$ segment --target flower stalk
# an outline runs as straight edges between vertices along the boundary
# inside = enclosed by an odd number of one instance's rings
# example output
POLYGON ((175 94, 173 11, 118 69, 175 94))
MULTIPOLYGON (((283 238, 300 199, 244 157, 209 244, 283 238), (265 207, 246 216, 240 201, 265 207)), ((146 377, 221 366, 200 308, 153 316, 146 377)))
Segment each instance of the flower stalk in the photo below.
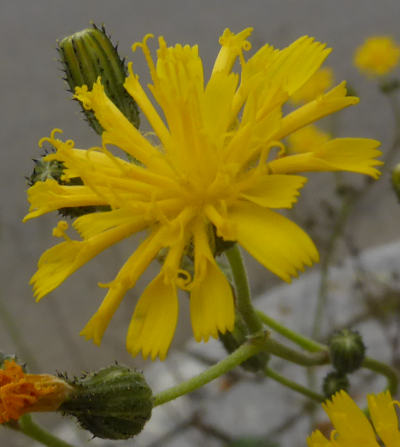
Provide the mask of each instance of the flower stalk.
POLYGON ((270 368, 266 368, 264 372, 266 377, 268 377, 274 380, 284 386, 313 400, 317 402, 323 402, 325 398, 322 394, 317 393, 293 381, 286 378, 270 368))
POLYGON ((239 247, 236 244, 225 252, 230 266, 234 282, 236 293, 237 307, 239 312, 243 318, 251 334, 255 334, 260 333, 263 329, 262 324, 256 312, 255 311, 251 301, 251 294, 247 274, 239 247))
POLYGON ((29 414, 24 414, 19 420, 19 427, 21 432, 32 439, 39 442, 44 445, 50 447, 74 447, 73 445, 62 440, 56 437, 45 430, 34 422, 29 414))
POLYGON ((159 393, 154 396, 153 407, 159 406, 186 394, 196 390, 226 373, 233 369, 254 355, 264 350, 264 345, 260 338, 255 338, 241 346, 231 354, 226 357, 222 360, 198 375, 188 380, 159 393))

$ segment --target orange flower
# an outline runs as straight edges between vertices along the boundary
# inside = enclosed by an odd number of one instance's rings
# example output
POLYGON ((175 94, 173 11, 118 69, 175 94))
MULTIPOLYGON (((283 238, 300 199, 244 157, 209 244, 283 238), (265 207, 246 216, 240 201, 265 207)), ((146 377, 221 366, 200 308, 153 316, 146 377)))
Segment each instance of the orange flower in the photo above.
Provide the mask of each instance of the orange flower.
POLYGON ((0 423, 5 423, 12 419, 17 420, 24 414, 29 412, 48 411, 55 411, 72 391, 72 387, 62 380, 55 376, 44 374, 25 374, 22 367, 13 360, 4 362, 4 369, 0 369, 0 423))

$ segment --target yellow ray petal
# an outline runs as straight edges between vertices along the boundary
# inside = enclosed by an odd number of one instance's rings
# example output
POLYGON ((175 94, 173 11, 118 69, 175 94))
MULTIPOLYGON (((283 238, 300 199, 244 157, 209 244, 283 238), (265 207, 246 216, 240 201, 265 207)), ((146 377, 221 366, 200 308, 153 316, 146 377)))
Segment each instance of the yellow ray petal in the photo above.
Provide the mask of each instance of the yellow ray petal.
POLYGON ((134 228, 134 222, 136 222, 136 226, 135 233, 140 231, 146 227, 148 223, 143 215, 134 216, 131 209, 119 209, 110 211, 91 213, 79 217, 74 221, 73 226, 78 232, 83 239, 88 239, 114 227, 130 223, 134 228))
MULTIPOLYGON (((308 235, 295 224, 286 218, 272 211, 247 202, 240 202, 228 210, 228 219, 235 228, 236 240, 253 256, 268 269, 284 280, 288 282, 307 266, 319 260, 318 252, 308 235)), ((224 238, 224 229, 216 224, 218 230, 224 238)))
POLYGON ((238 77, 235 73, 226 74, 222 72, 216 72, 211 78, 206 87, 204 95, 204 102, 203 119, 205 126, 205 130, 212 141, 218 146, 224 141, 228 127, 231 123, 231 115, 233 98, 238 82, 238 77))
POLYGON ((197 341, 208 341, 210 335, 218 339, 218 331, 222 333, 233 330, 235 316, 233 296, 230 284, 216 263, 211 253, 205 230, 202 224, 198 224, 194 234, 195 254, 195 272, 194 281, 190 297, 190 305, 191 319, 194 336, 197 341))
POLYGON ((285 91, 290 95, 297 90, 308 81, 311 76, 316 72, 331 51, 331 49, 327 49, 325 44, 315 41, 313 37, 303 36, 284 49, 274 54, 274 58, 268 69, 268 76, 271 81, 281 84, 283 79, 285 91))
POLYGON ((307 443, 308 447, 333 447, 333 444, 327 439, 325 437, 318 429, 311 434, 311 436, 307 438, 307 443))
POLYGON ((372 139, 354 138, 343 138, 331 140, 316 148, 311 152, 283 157, 273 161, 268 164, 269 169, 274 173, 293 173, 311 171, 335 171, 340 170, 356 172, 368 175, 376 179, 381 173, 373 166, 381 166, 383 163, 375 158, 382 154, 377 148, 381 142, 372 139))
POLYGON ((282 120, 282 125, 280 129, 274 137, 275 139, 279 140, 301 128, 324 117, 351 105, 357 104, 359 100, 357 97, 347 96, 346 83, 343 82, 325 94, 320 96, 314 100, 297 109, 286 116, 282 120))
POLYGON ((342 440, 343 445, 367 445, 373 447, 378 447, 374 431, 370 423, 362 411, 345 391, 340 391, 334 395, 331 399, 322 404, 323 408, 329 417, 337 432, 338 438, 342 440))
POLYGON ((237 57, 241 55, 243 50, 247 51, 251 49, 251 45, 249 41, 245 40, 252 34, 253 28, 249 27, 236 34, 232 33, 229 29, 225 29, 219 40, 221 47, 220 51, 215 61, 212 73, 220 72, 229 73, 232 69, 234 63, 237 57))
POLYGON ((160 140, 164 146, 168 146, 170 138, 170 135, 168 130, 157 111, 151 102, 140 84, 138 76, 133 73, 132 63, 128 63, 128 68, 129 74, 125 81, 124 86, 137 103, 140 109, 144 114, 160 140))
POLYGON ((375 429, 379 436, 387 447, 400 445, 400 432, 398 426, 398 419, 394 403, 389 391, 385 391, 376 395, 368 395, 368 405, 371 419, 372 419, 375 429))
POLYGON ((135 356, 141 351, 144 359, 150 356, 153 361, 158 355, 161 361, 165 359, 175 331, 178 317, 178 303, 176 287, 162 272, 146 287, 136 306, 128 331, 126 344, 128 352, 135 356))
POLYGON ((107 201, 96 194, 86 186, 66 186, 58 184, 54 179, 49 178, 44 182, 38 182, 28 189, 27 193, 30 204, 30 211, 23 219, 24 222, 28 220, 58 209, 66 207, 97 206, 102 205, 107 205, 107 201))
POLYGON ((86 340, 92 339, 95 344, 99 345, 106 329, 111 319, 121 302, 127 291, 133 287, 138 279, 142 274, 163 246, 163 237, 166 231, 160 230, 155 230, 136 250, 129 258, 120 270, 115 279, 108 285, 109 290, 95 314, 93 315, 80 334, 86 338, 86 340))
POLYGON ((260 206, 270 208, 291 208, 296 201, 299 194, 299 189, 303 187, 307 180, 305 177, 290 175, 266 175, 261 176, 252 183, 251 188, 246 189, 239 195, 242 197, 260 206))
POLYGON ((94 111, 96 117, 104 129, 103 136, 102 134, 104 144, 112 144, 122 149, 143 163, 150 168, 159 165, 160 154, 140 133, 129 121, 108 97, 106 94, 99 78, 93 86, 92 90, 88 91, 87 86, 79 87, 76 88, 75 98, 81 101, 85 109, 94 111))
POLYGON ((67 240, 45 251, 38 262, 38 269, 31 279, 30 283, 32 284, 37 301, 60 285, 67 278, 91 259, 110 246, 138 231, 138 222, 122 225, 92 237, 84 241, 79 241, 67 240))

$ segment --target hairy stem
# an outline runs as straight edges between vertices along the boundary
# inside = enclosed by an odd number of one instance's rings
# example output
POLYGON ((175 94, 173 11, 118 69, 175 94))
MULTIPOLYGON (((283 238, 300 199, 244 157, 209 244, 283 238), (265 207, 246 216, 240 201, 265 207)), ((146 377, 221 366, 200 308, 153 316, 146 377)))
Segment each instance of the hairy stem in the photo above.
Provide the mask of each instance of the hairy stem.
POLYGON ((234 246, 225 252, 227 258, 231 268, 236 291, 237 304, 238 310, 245 322, 251 334, 256 334, 262 332, 262 324, 256 313, 252 304, 250 290, 247 275, 241 254, 238 246, 236 243, 234 246))
POLYGON ((20 431, 24 433, 27 436, 41 443, 46 446, 51 447, 74 447, 74 446, 54 436, 42 428, 34 422, 29 414, 26 414, 19 419, 19 423, 20 431))
POLYGON ((168 389, 159 393, 154 396, 154 407, 164 404, 181 396, 197 389, 228 372, 251 357, 264 349, 264 345, 255 340, 254 341, 248 342, 242 345, 232 353, 222 360, 196 376, 190 379, 168 389))
POLYGON ((294 391, 304 395, 310 398, 315 401, 319 402, 323 402, 325 400, 324 396, 309 389, 299 384, 288 379, 276 372, 269 368, 266 368, 264 371, 266 376, 278 382, 294 391))

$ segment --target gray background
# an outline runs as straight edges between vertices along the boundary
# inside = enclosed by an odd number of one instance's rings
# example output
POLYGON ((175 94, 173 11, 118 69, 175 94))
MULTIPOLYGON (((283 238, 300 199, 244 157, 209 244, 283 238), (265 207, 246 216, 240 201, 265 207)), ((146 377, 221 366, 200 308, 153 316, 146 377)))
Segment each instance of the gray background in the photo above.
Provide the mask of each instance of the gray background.
MULTIPOLYGON (((146 276, 126 299, 106 333, 103 345, 99 348, 79 337, 79 332, 100 303, 104 293, 95 284, 111 280, 136 242, 110 250, 90 263, 39 304, 35 303, 28 283, 40 254, 56 242, 50 235, 58 216, 47 216, 24 224, 20 221, 27 211, 25 175, 29 175, 32 166, 31 159, 38 156, 37 141, 56 127, 63 128, 65 137, 74 139, 78 147, 86 148, 98 142, 98 136, 83 122, 77 105, 66 92, 57 61, 55 46, 56 40, 88 26, 89 22, 104 23, 114 42, 119 42, 120 54, 135 62, 135 69, 145 81, 147 72, 141 53, 132 54, 129 46, 149 32, 165 36, 168 43, 198 43, 207 70, 211 66, 219 48, 218 37, 226 26, 236 32, 248 26, 256 28, 252 38, 255 48, 266 41, 281 48, 303 34, 311 35, 335 48, 326 63, 334 68, 337 82, 346 78, 357 90, 362 100, 358 106, 342 113, 338 124, 340 135, 372 137, 381 140, 385 150, 390 144, 394 123, 385 98, 378 94, 375 84, 361 77, 352 65, 352 54, 363 39, 372 34, 390 34, 399 41, 400 3, 396 0, 280 0, 270 1, 216 0, 150 0, 146 1, 74 0, 0 0, 0 28, 1 150, 0 177, 2 198, 0 211, 1 277, 0 299, 2 319, 0 326, 0 350, 11 353, 16 352, 27 361, 31 350, 37 360, 31 363, 31 369, 44 371, 67 370, 72 373, 110 363, 116 359, 132 365, 142 365, 141 361, 129 358, 124 349, 124 338, 130 316, 141 287, 147 282, 146 276)), ((360 203, 351 220, 354 241, 361 249, 397 239, 400 214, 387 180, 383 178, 366 199, 360 203)), ((324 238, 325 225, 330 223, 321 217, 318 200, 331 197, 332 183, 329 175, 315 175, 315 183, 309 182, 300 201, 297 214, 301 222, 307 213, 312 212, 321 221, 312 234, 317 241, 324 238)), ((249 260, 253 289, 258 292, 274 281, 272 275, 249 260)), ((187 311, 184 305, 175 346, 179 347, 191 337, 187 311)))

